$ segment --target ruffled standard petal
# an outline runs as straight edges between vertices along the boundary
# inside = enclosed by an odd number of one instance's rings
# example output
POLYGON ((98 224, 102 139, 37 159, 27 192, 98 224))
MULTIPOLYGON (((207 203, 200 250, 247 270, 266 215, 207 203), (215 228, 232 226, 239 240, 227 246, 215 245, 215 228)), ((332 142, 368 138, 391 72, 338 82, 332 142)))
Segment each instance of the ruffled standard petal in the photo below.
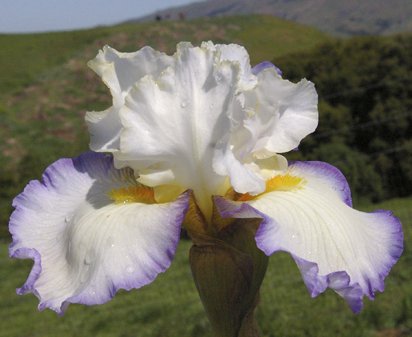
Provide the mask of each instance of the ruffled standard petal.
POLYGON ((69 303, 100 304, 110 300, 119 288, 128 290, 141 287, 153 281, 158 274, 168 268, 174 255, 180 233, 180 227, 188 206, 188 196, 184 194, 174 201, 162 204, 155 204, 151 190, 137 184, 130 169, 116 170, 112 164, 112 158, 102 154, 88 153, 73 159, 62 159, 54 163, 45 171, 42 182, 32 181, 14 201, 15 210, 11 216, 9 228, 14 240, 10 248, 10 256, 17 258, 30 258, 34 260, 34 266, 25 284, 16 291, 20 294, 32 292, 40 299, 39 309, 50 308, 62 314, 69 303))
POLYGON ((90 64, 111 89, 114 99, 114 106, 102 113, 89 113, 87 118, 92 139, 91 148, 96 151, 113 152, 116 168, 132 167, 141 182, 149 186, 172 185, 182 189, 192 189, 201 210, 208 219, 212 212, 211 195, 223 195, 231 183, 235 192, 257 194, 264 191, 266 174, 262 173, 261 161, 276 157, 276 164, 270 170, 282 170, 284 159, 277 154, 295 149, 302 138, 314 130, 317 123, 317 96, 313 84, 304 79, 296 85, 281 78, 273 65, 265 63, 252 70, 247 51, 241 46, 234 44, 226 45, 206 42, 195 48, 189 43, 178 44, 176 53, 170 57, 146 48, 132 54, 121 54, 108 47, 90 64))
MULTIPOLYGON (((227 60, 233 62, 238 62, 240 69, 240 77, 239 90, 247 90, 251 89, 257 85, 257 79, 252 72, 249 55, 246 49, 242 46, 235 44, 227 44, 229 45, 222 44, 218 44, 214 47, 221 53, 221 60, 227 60)), ((213 47, 213 43, 209 42, 209 46, 213 47)))
POLYGON ((354 312, 359 312, 362 307, 362 299, 364 294, 373 300, 375 291, 383 291, 385 278, 391 268, 401 255, 403 248, 403 235, 400 221, 388 211, 378 211, 371 213, 364 213, 350 208, 348 200, 348 188, 342 174, 335 168, 325 163, 315 162, 298 162, 291 165, 284 176, 275 177, 268 184, 268 191, 256 197, 243 196, 245 203, 230 202, 221 198, 216 201, 222 215, 244 218, 254 218, 259 217, 263 219, 256 235, 256 241, 259 248, 269 255, 277 251, 285 251, 291 253, 301 272, 306 285, 312 296, 316 296, 329 287, 345 298, 354 312))
POLYGON ((101 112, 92 111, 86 113, 86 121, 91 135, 90 146, 93 151, 111 152, 119 150, 119 138, 121 127, 119 115, 119 109, 124 103, 124 99, 131 87, 141 78, 147 75, 158 75, 167 67, 171 64, 172 58, 165 54, 157 51, 149 47, 145 47, 136 52, 130 53, 121 53, 106 45, 98 54, 95 59, 91 60, 88 64, 101 78, 110 90, 113 97, 113 106, 106 110, 101 112))
POLYGON ((90 136, 90 149, 99 152, 113 152, 118 151, 120 144, 120 132, 122 128, 119 115, 119 108, 114 106, 113 106, 104 111, 97 111, 87 112, 85 118, 88 128, 90 136))
POLYGON ((141 78, 147 75, 158 75, 167 67, 172 63, 172 58, 166 54, 155 50, 153 48, 146 46, 136 52, 128 53, 122 53, 106 45, 98 54, 95 59, 91 60, 88 64, 102 79, 104 83, 108 86, 113 96, 114 105, 122 104, 125 96, 130 88, 141 78))
POLYGON ((251 116, 244 123, 245 128, 250 131, 253 137, 251 143, 255 144, 251 152, 259 154, 263 151, 268 151, 274 153, 282 153, 290 151, 296 148, 299 144, 301 140, 316 129, 318 122, 318 111, 317 109, 318 97, 315 89, 313 83, 304 79, 296 84, 281 78, 278 73, 275 67, 266 67, 257 74, 258 80, 258 86, 253 90, 244 93, 245 99, 245 110, 251 116))
POLYGON ((174 65, 157 76, 147 76, 138 81, 130 91, 125 104, 120 113, 124 129, 121 134, 120 152, 114 154, 115 162, 118 167, 131 166, 139 175, 140 180, 151 186, 158 186, 160 177, 163 184, 173 184, 192 189, 199 205, 205 214, 211 213, 211 195, 224 193, 225 187, 225 177, 218 174, 213 170, 212 161, 215 146, 226 134, 230 128, 230 115, 232 111, 240 71, 238 63, 220 59, 220 53, 210 44, 205 43, 200 47, 194 47, 187 43, 180 43, 174 56, 174 65))
MULTIPOLYGON (((229 175, 233 188, 240 193, 248 192, 255 195, 264 192, 265 180, 261 172, 259 161, 273 157, 280 153, 288 152, 296 148, 303 138, 315 130, 318 121, 317 100, 317 94, 313 84, 307 80, 303 80, 296 84, 281 78, 276 67, 271 64, 265 63, 254 70, 257 77, 257 85, 252 89, 243 91, 239 97, 240 113, 235 116, 231 132, 227 136, 227 141, 219 143, 216 149, 214 160, 214 166, 217 173, 229 175)), ((282 166, 272 166, 272 170, 283 170, 282 166)))

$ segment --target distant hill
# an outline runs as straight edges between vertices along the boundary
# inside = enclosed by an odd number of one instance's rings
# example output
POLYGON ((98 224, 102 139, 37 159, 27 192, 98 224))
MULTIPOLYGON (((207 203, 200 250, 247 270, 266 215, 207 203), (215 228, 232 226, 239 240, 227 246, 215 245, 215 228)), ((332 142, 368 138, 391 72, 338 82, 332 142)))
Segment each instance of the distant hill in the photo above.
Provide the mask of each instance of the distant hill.
POLYGON ((253 14, 266 14, 316 27, 321 30, 336 35, 346 36, 359 35, 384 35, 402 32, 412 31, 412 0, 406 0, 301 0, 208 0, 179 7, 169 8, 135 20, 140 21, 153 20, 156 15, 163 18, 180 19, 184 18, 191 19, 201 17, 211 17, 253 14))

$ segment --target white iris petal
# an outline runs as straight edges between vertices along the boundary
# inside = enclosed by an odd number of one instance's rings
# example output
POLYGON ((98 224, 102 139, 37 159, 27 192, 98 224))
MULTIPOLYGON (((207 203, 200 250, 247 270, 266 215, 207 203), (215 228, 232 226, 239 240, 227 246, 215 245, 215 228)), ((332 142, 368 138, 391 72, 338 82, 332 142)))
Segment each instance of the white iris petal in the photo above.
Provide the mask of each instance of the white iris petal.
MULTIPOLYGON (((257 83, 257 78, 252 75, 252 70, 251 68, 249 55, 244 47, 239 45, 233 44, 225 45, 219 44, 215 46, 216 50, 220 52, 222 60, 226 60, 239 63, 240 67, 241 74, 239 86, 239 90, 245 90, 252 89, 257 83)), ((208 45, 213 49, 213 44, 209 41, 208 45)))
POLYGON ((402 252, 403 246, 403 235, 399 220, 387 211, 368 213, 360 212, 351 208, 350 192, 344 176, 335 168, 325 163, 317 162, 298 162, 288 167, 286 178, 280 178, 273 188, 254 198, 250 197, 245 199, 246 205, 241 205, 219 199, 218 205, 223 215, 244 218, 262 217, 263 220, 256 235, 256 241, 259 248, 269 255, 277 251, 285 251, 291 253, 299 267, 305 282, 312 296, 316 296, 328 287, 333 289, 347 300, 353 311, 360 312, 363 294, 373 299, 375 291, 383 291, 385 277, 402 252))
POLYGON ((32 258, 36 261, 32 272, 24 286, 19 289, 19 293, 33 292, 40 298, 39 309, 50 308, 62 314, 69 303, 100 304, 110 300, 118 289, 127 289, 138 288, 152 282, 157 275, 168 268, 175 252, 180 233, 180 229, 188 204, 188 196, 184 194, 175 201, 162 204, 148 203, 139 200, 139 188, 130 169, 118 170, 114 169, 111 158, 101 154, 88 153, 74 159, 62 159, 51 165, 45 172, 42 183, 34 181, 27 186, 24 192, 15 199, 14 204, 16 208, 10 220, 10 230, 13 236, 13 243, 10 249, 10 256, 20 258, 32 258), (119 202, 110 193, 118 194, 119 202))
POLYGON ((272 166, 271 170, 280 171, 286 168, 285 161, 277 153, 287 152, 297 147, 302 139, 315 130, 318 122, 317 101, 317 94, 312 83, 304 79, 297 84, 282 79, 277 73, 275 68, 266 68, 257 75, 257 84, 253 89, 243 91, 239 99, 242 108, 239 115, 235 116, 232 132, 226 135, 226 142, 221 142, 215 151, 214 166, 216 171, 221 174, 230 175, 233 188, 238 192, 256 194, 263 192, 265 185, 265 174, 259 169, 263 169, 258 160, 274 157, 278 157, 278 163, 272 166))
MULTIPOLYGON (((142 183, 155 187, 164 184, 178 186, 182 189, 192 189, 200 207, 206 215, 210 215, 212 207, 211 196, 224 194, 230 183, 237 192, 257 194, 263 191, 266 174, 260 167, 261 160, 277 156, 278 152, 288 151, 296 147, 302 138, 314 130, 317 123, 317 96, 312 84, 306 80, 296 85, 284 80, 272 69, 265 69, 255 76, 252 72, 248 54, 243 47, 236 45, 217 45, 207 42, 198 47, 185 43, 179 43, 175 55, 169 56, 145 49, 133 54, 123 54, 107 49, 92 62, 93 67, 100 73, 111 89, 114 96, 114 102, 119 101, 118 108, 100 116, 105 123, 91 125, 92 139, 103 139, 97 150, 113 152, 116 167, 132 167, 142 183), (137 60, 143 59, 147 63, 151 62, 155 65, 136 68, 137 60)), ((285 170, 284 160, 277 160, 278 165, 271 169, 285 170)), ((88 122, 97 119, 89 113, 88 122)))
POLYGON ((110 90, 113 97, 113 106, 102 112, 91 111, 86 113, 86 119, 91 137, 90 146, 93 151, 114 152, 119 150, 119 140, 121 125, 119 115, 119 109, 124 103, 124 99, 131 87, 135 84, 137 80, 148 74, 158 74, 171 64, 172 58, 149 47, 145 47, 138 51, 133 53, 122 53, 117 51, 112 48, 105 46, 93 60, 89 62, 89 66, 99 75, 110 90))
POLYGON ((170 67, 157 77, 149 75, 138 81, 127 96, 125 105, 120 112, 123 126, 120 143, 120 152, 114 154, 117 167, 131 166, 149 186, 159 186, 158 178, 160 169, 173 173, 170 177, 171 181, 162 181, 162 183, 176 184, 193 190, 201 208, 207 213, 211 210, 211 195, 225 193, 225 177, 216 174, 211 166, 215 145, 227 132, 230 127, 229 113, 232 109, 239 72, 238 64, 216 60, 216 53, 206 47, 194 48, 187 44, 180 44, 175 57, 174 67, 170 67), (151 180, 153 171, 156 175, 151 180))
POLYGON ((249 143, 254 145, 252 152, 256 155, 266 152, 275 153, 282 153, 290 151, 296 148, 299 144, 301 140, 316 129, 318 121, 318 114, 317 107, 318 99, 316 91, 312 83, 304 79, 295 84, 287 80, 282 79, 278 74, 275 68, 271 67, 263 70, 257 75, 258 79, 258 84, 255 90, 245 92, 245 110, 254 112, 250 118, 245 119, 244 125, 246 129, 250 131, 253 140, 249 143))

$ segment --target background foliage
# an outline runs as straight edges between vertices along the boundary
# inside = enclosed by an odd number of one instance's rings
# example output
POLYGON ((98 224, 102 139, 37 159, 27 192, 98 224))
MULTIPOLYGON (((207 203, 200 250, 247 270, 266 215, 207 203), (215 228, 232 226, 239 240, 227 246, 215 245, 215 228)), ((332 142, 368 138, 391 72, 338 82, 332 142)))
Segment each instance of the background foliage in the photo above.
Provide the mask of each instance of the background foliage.
POLYGON ((393 197, 411 195, 412 189, 412 35, 401 35, 392 37, 369 37, 332 41, 308 52, 291 55, 275 60, 283 70, 286 78, 297 80, 305 76, 315 83, 320 99, 320 120, 318 130, 305 140, 300 148, 301 152, 294 156, 307 159, 328 161, 339 167, 347 176, 355 196, 377 201, 393 197))

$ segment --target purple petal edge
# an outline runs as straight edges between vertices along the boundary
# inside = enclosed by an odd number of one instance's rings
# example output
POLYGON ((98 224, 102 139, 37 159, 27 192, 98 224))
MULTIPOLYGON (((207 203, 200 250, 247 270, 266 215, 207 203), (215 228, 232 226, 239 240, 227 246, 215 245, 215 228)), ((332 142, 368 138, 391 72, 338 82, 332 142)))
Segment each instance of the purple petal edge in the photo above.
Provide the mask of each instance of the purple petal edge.
POLYGON ((384 289, 384 280, 389 273, 391 269, 394 265, 399 259, 402 254, 404 247, 404 236, 400 219, 396 216, 391 211, 387 210, 375 210, 372 214, 379 218, 384 219, 382 222, 386 224, 390 230, 392 238, 393 244, 391 248, 390 254, 391 260, 379 274, 379 284, 374 288, 370 283, 369 288, 369 294, 367 294, 370 299, 374 299, 374 291, 377 290, 383 293, 384 289))
MULTIPOLYGON (((384 217, 383 222, 390 227, 393 240, 392 250, 390 252, 391 260, 378 275, 378 285, 373 287, 369 279, 368 293, 364 293, 358 283, 351 284, 350 277, 346 271, 338 271, 325 275, 319 275, 319 269, 317 263, 311 262, 291 254, 299 268, 305 284, 311 296, 316 297, 328 288, 332 289, 345 299, 352 311, 358 315, 363 307, 363 296, 366 295, 369 299, 373 300, 375 290, 382 292, 384 289, 384 279, 389 273, 394 264, 398 261, 403 251, 403 234, 401 222, 391 211, 383 210, 378 210, 372 213, 379 217, 384 217)), ((235 202, 224 198, 217 195, 214 199, 215 204, 222 217, 247 218, 261 218, 262 220, 255 237, 256 242, 258 247, 268 256, 278 251, 286 251, 278 247, 267 247, 262 244, 266 229, 271 226, 277 227, 279 226, 275 220, 267 216, 246 203, 235 202)), ((315 166, 319 163, 319 167, 325 169, 331 173, 333 177, 339 178, 342 185, 349 187, 341 172, 337 169, 333 171, 333 166, 320 162, 315 162, 315 166)), ((348 193, 346 189, 342 189, 342 194, 348 193)))
POLYGON ((16 293, 19 295, 23 295, 32 292, 34 292, 38 298, 38 295, 34 288, 34 283, 38 278, 42 270, 40 254, 34 249, 24 248, 20 248, 9 255, 13 258, 24 259, 32 259, 34 262, 32 269, 26 281, 22 287, 16 289, 16 293))
POLYGON ((363 306, 363 299, 362 301, 363 294, 362 290, 358 283, 350 284, 350 276, 344 271, 339 271, 331 273, 327 275, 319 275, 319 269, 317 264, 298 257, 292 254, 291 254, 300 271, 305 284, 312 298, 315 297, 324 292, 327 288, 331 288, 346 300, 349 306, 354 313, 359 314, 363 306))
MULTIPOLYGON (((31 259, 35 262, 26 281, 22 287, 16 289, 17 295, 22 295, 32 293, 41 301, 41 297, 35 287, 36 282, 40 276, 42 269, 41 256, 37 250, 33 248, 20 248, 15 250, 14 247, 21 241, 18 234, 18 230, 20 219, 25 212, 24 207, 25 200, 31 196, 36 194, 42 190, 46 190, 55 187, 54 180, 56 173, 66 170, 76 168, 76 164, 81 162, 99 158, 109 157, 103 154, 88 151, 75 158, 62 158, 53 163, 46 168, 42 176, 41 180, 33 180, 28 183, 22 192, 13 199, 12 206, 15 208, 10 217, 9 224, 9 231, 12 235, 12 242, 9 247, 9 255, 11 258, 24 259, 31 259)), ((45 302, 38 304, 38 309, 41 311, 48 307, 55 310, 45 302)), ((56 312, 61 315, 65 312, 62 308, 56 312)))
MULTIPOLYGON (((375 296, 375 290, 383 292, 384 288, 384 279, 389 273, 394 264, 398 261, 403 251, 403 243, 404 239, 401 222, 391 211, 385 210, 376 210, 370 214, 375 214, 377 218, 377 221, 382 223, 389 227, 389 231, 392 236, 392 240, 393 244, 390 252, 391 260, 379 274, 378 277, 378 285, 372 286, 370 279, 368 284, 369 291, 364 295, 367 295, 369 299, 373 300, 375 296)), ((319 161, 296 161, 289 164, 291 168, 296 167, 310 172, 320 178, 328 180, 331 185, 340 194, 342 199, 348 206, 352 207, 352 199, 349 185, 344 175, 339 169, 328 163, 319 161)))
MULTIPOLYGON (((12 204, 14 208, 9 221, 9 231, 12 235, 12 242, 9 248, 9 253, 10 257, 14 257, 15 253, 12 254, 13 248, 19 240, 17 228, 19 224, 19 219, 24 211, 24 205, 26 198, 27 198, 38 193, 42 190, 46 190, 55 187, 54 179, 57 172, 74 169, 84 173, 84 169, 81 168, 80 163, 98 159, 104 162, 106 166, 110 164, 110 156, 103 154, 89 151, 82 154, 75 158, 62 158, 53 163, 46 168, 40 180, 32 180, 27 184, 22 192, 13 199, 12 204)), ((22 257, 16 256, 17 259, 22 257)))
MULTIPOLYGON (((105 296, 96 301, 94 297, 91 297, 86 294, 82 294, 70 297, 62 303, 60 310, 57 314, 62 315, 68 306, 73 303, 81 304, 90 306, 103 304, 111 300, 120 289, 128 291, 133 289, 137 289, 149 284, 155 280, 159 273, 163 272, 170 267, 172 261, 175 255, 180 237, 181 225, 189 208, 189 201, 190 195, 188 192, 184 192, 173 202, 175 203, 179 202, 185 205, 181 213, 176 219, 176 224, 180 224, 178 226, 174 226, 175 231, 174 236, 175 239, 169 247, 167 253, 169 260, 167 264, 165 265, 158 263, 156 272, 151 275, 145 275, 147 276, 144 282, 137 281, 137 278, 130 282, 127 280, 118 284, 111 284, 109 291, 105 296)), ((46 301, 41 305, 45 308, 50 308, 46 301)), ((39 307, 40 311, 44 309, 39 307)))
POLYGON ((294 167, 301 168, 312 173, 317 176, 324 179, 326 178, 334 188, 340 194, 342 199, 348 206, 352 207, 352 200, 350 187, 344 175, 339 169, 332 165, 325 162, 317 161, 293 161, 289 163, 289 167, 293 168, 294 167))
MULTIPOLYGON (((271 225, 278 226, 274 219, 267 216, 263 213, 246 203, 232 201, 220 196, 214 196, 214 203, 221 216, 225 218, 261 218, 262 220, 260 224, 255 239, 258 244, 258 234, 263 226, 271 225)), ((269 256, 279 249, 268 249, 264 247, 260 247, 258 246, 267 256, 269 256)))
POLYGON ((275 68, 276 71, 279 76, 282 76, 283 74, 281 70, 272 63, 268 61, 264 61, 256 65, 252 68, 252 71, 253 75, 257 75, 258 74, 265 69, 270 68, 275 68))
POLYGON ((21 219, 25 211, 25 202, 31 195, 35 195, 42 191, 55 188, 55 178, 60 173, 69 170, 76 170, 79 172, 89 172, 87 167, 97 160, 100 162, 99 170, 106 174, 112 167, 112 157, 105 154, 92 152, 89 151, 74 158, 63 158, 58 160, 47 167, 42 176, 41 181, 37 180, 30 181, 22 192, 14 198, 12 205, 15 209, 11 215, 9 223, 9 231, 12 235, 12 242, 9 247, 9 255, 11 258, 24 259, 32 259, 34 263, 29 275, 22 287, 16 289, 17 295, 23 295, 29 293, 33 293, 40 301, 38 308, 41 311, 47 308, 54 310, 62 316, 70 303, 78 303, 88 305, 102 304, 112 299, 118 290, 123 289, 128 291, 132 289, 139 288, 151 282, 157 277, 158 273, 163 272, 169 267, 176 251, 180 236, 181 226, 189 207, 189 200, 190 196, 188 192, 183 193, 173 202, 179 204, 175 207, 182 207, 182 211, 178 215, 175 220, 178 225, 174 226, 173 241, 168 248, 167 255, 169 260, 165 265, 160 262, 156 265, 157 269, 155 275, 148 276, 143 282, 139 281, 125 281, 118 284, 112 284, 108 292, 108 296, 102 297, 97 301, 89 296, 80 294, 80 295, 70 297, 61 304, 60 308, 53 307, 49 301, 41 302, 41 297, 36 289, 35 284, 41 274, 42 270, 41 256, 37 250, 33 248, 24 247, 16 249, 15 248, 20 241, 18 228, 21 224, 21 219))

